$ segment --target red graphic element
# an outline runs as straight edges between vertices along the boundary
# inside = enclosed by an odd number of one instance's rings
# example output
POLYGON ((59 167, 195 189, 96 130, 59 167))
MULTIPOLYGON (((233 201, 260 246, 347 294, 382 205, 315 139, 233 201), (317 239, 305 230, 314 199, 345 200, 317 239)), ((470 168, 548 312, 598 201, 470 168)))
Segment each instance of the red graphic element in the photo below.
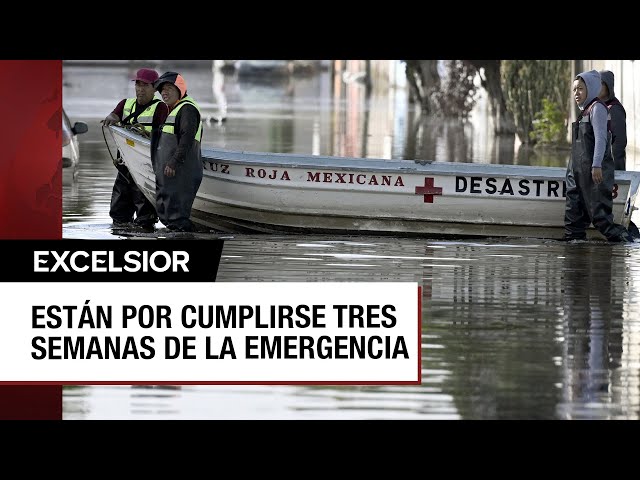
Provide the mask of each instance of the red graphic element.
POLYGON ((57 240, 62 237, 62 91, 62 60, 1 60, 0 65, 0 90, 9 93, 3 101, 3 112, 12 112, 0 118, 0 129, 4 147, 0 162, 0 239, 46 239, 57 240))
POLYGON ((434 199, 433 195, 442 195, 442 187, 434 187, 434 179, 431 177, 425 177, 424 186, 415 187, 415 193, 417 194, 424 195, 424 203, 433 203, 434 199))
MULTIPOLYGON (((0 239, 50 239, 54 241, 62 238, 62 140, 61 136, 62 84, 62 60, 0 60, 0 90, 5 93, 3 100, 4 115, 0 118, 0 128, 4 151, 0 157, 0 239)), ((13 385, 0 386, 0 420, 17 419, 62 420, 62 386, 49 384, 13 385)))

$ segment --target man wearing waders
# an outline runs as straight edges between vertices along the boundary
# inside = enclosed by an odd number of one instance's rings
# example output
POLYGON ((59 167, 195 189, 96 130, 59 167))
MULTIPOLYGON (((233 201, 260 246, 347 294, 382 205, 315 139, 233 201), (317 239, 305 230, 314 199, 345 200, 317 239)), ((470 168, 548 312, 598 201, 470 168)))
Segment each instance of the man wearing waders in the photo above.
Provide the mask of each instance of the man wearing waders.
MULTIPOLYGON (((119 124, 124 125, 138 124, 149 134, 165 121, 168 111, 166 105, 155 97, 154 81, 158 79, 158 73, 154 69, 143 68, 138 70, 132 81, 135 81, 135 97, 122 99, 115 108, 102 122, 104 126, 119 124)), ((109 213, 115 227, 132 223, 146 229, 152 229, 158 218, 154 204, 148 201, 135 183, 128 169, 121 159, 119 150, 115 160, 115 165, 118 172, 113 186, 109 213)))
POLYGON ((193 98, 188 95, 186 82, 182 75, 175 72, 165 72, 154 84, 169 110, 168 117, 159 130, 159 134, 151 139, 151 159, 156 179, 156 209, 161 222, 170 230, 188 232, 193 231, 194 227, 190 219, 192 206, 203 177, 203 167, 201 155, 201 143, 203 126, 199 107, 193 98))
MULTIPOLYGON (((623 105, 615 95, 614 86, 615 80, 613 72, 609 70, 600 70, 602 85, 599 97, 605 104, 609 111, 611 138, 611 147, 615 170, 626 171, 626 152, 627 140, 626 111, 623 105)), ((635 238, 640 237, 640 232, 634 223, 630 222, 628 230, 635 238)))
POLYGON ((566 177, 565 231, 564 240, 586 240, 586 229, 592 224, 610 242, 634 241, 626 228, 614 222, 612 211, 613 201, 614 168, 608 128, 608 108, 598 97, 601 87, 601 77, 598 71, 592 70, 578 74, 573 82, 573 96, 580 110, 577 120, 572 124, 572 142, 571 157, 567 166, 566 177))

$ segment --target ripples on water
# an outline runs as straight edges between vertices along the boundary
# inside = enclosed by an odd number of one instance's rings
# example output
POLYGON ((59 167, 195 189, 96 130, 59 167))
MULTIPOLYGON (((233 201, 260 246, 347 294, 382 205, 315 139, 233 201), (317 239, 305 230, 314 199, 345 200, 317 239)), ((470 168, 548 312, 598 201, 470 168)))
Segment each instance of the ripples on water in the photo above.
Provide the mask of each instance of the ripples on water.
MULTIPOLYGON (((640 308, 638 304, 640 281, 640 244, 616 245, 596 241, 572 243, 526 239, 443 240, 385 237, 291 236, 228 235, 226 239, 217 280, 223 282, 270 281, 417 281, 423 287, 422 384, 418 386, 139 386, 76 386, 64 388, 63 415, 65 419, 117 418, 132 419, 504 419, 637 419, 640 415, 640 308)), ((66 183, 63 189, 63 237, 68 238, 129 238, 111 232, 108 208, 114 173, 96 118, 87 118, 86 101, 74 100, 73 79, 66 79, 65 101, 76 107, 70 111, 92 123, 91 131, 81 137, 83 158, 78 182, 66 183)), ((307 104, 303 112, 287 110, 289 96, 272 100, 278 113, 267 116, 268 109, 229 105, 229 114, 240 112, 238 121, 231 117, 227 125, 209 125, 209 139, 224 139, 225 148, 244 147, 256 138, 260 151, 310 150, 316 137, 322 154, 335 153, 327 149, 363 145, 345 134, 349 128, 329 132, 319 125, 320 137, 299 135, 294 132, 314 132, 314 114, 307 104), (262 134, 251 136, 256 127, 262 134)), ((390 142, 395 156, 420 146, 396 136, 390 142)), ((384 132, 376 132, 368 150, 375 156, 384 149, 384 132)), ((112 108, 112 101, 105 101, 100 119, 112 108)), ((116 99, 131 93, 125 88, 114 95, 116 99)), ((329 108, 323 100, 316 101, 321 110, 329 108)), ((422 152, 438 150, 423 145, 422 152)), ((371 118, 381 114, 374 109, 371 118)))
POLYGON ((416 281, 423 286, 422 386, 335 387, 325 386, 186 386, 175 389, 163 387, 77 387, 65 389, 65 418, 300 418, 406 419, 599 418, 637 418, 640 405, 640 310, 638 303, 640 245, 613 245, 596 241, 573 244, 525 239, 485 239, 473 241, 441 241, 378 237, 237 237, 226 239, 217 280, 224 282, 265 281, 416 281))

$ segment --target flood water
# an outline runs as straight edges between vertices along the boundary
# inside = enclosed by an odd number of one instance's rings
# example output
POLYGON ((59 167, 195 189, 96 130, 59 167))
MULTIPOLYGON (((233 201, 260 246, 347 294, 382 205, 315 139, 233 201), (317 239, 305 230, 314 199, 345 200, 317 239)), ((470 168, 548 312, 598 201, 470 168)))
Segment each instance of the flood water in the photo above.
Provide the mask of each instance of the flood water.
MULTIPOLYGON (((63 419, 639 419, 640 411, 640 244, 617 245, 598 240, 566 244, 555 240, 488 238, 470 240, 357 236, 227 235, 217 278, 221 282, 272 281, 416 281, 423 287, 422 384, 417 386, 64 386, 63 419)), ((208 118, 203 143, 233 149, 404 159, 565 166, 566 154, 542 157, 517 151, 511 140, 493 138, 481 107, 469 124, 436 120, 418 121, 407 106, 404 90, 375 91, 367 101, 361 85, 342 83, 336 94, 329 72, 270 84, 238 81, 234 76, 214 76, 210 63, 199 68, 180 69, 187 80, 190 94, 202 105, 208 118), (224 124, 215 120, 226 115, 224 124)), ((73 121, 87 121, 90 131, 80 136, 82 157, 80 173, 76 181, 66 181, 63 190, 63 237, 128 239, 112 232, 108 209, 115 172, 98 121, 106 116, 120 99, 132 95, 129 67, 64 66, 64 106, 73 121)), ((161 65, 159 71, 174 69, 169 65, 161 65)))

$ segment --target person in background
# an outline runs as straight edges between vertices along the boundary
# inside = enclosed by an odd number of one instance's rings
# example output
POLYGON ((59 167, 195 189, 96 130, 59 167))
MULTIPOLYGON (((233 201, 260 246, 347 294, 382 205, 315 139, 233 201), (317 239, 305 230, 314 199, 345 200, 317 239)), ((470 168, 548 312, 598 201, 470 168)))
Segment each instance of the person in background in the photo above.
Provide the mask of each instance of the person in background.
MULTIPOLYGON (((600 92, 598 96, 605 104, 609 112, 611 137, 611 147, 615 170, 626 171, 626 152, 627 140, 626 111, 623 105, 615 95, 614 86, 615 80, 614 73, 609 70, 600 70, 602 84, 600 92)), ((630 222, 628 231, 635 237, 640 237, 640 231, 634 223, 630 222)))
POLYGON ((201 154, 201 146, 203 126, 200 109, 195 100, 188 95, 186 81, 179 73, 170 71, 160 76, 155 83, 155 87, 168 107, 169 113, 165 123, 161 127, 157 136, 151 139, 151 158, 156 178, 156 208, 161 222, 170 230, 190 232, 194 230, 194 226, 190 219, 192 206, 203 177, 203 168, 201 154))
MULTIPOLYGON (((139 124, 151 136, 156 129, 164 122, 168 114, 168 107, 155 96, 154 82, 158 79, 158 74, 154 69, 142 68, 137 71, 135 78, 135 97, 122 99, 108 116, 101 122, 105 126, 118 124, 123 125, 139 124)), ((114 227, 132 223, 146 229, 153 229, 158 219, 155 207, 143 194, 136 185, 127 167, 122 161, 120 152, 117 152, 116 161, 117 175, 113 186, 109 213, 113 221, 114 227)))
POLYGON ((610 117, 610 122, 612 153, 614 161, 615 170, 626 170, 626 152, 627 140, 626 117, 626 112, 622 104, 616 97, 614 91, 614 73, 608 70, 600 70, 601 80, 601 89, 598 96, 604 102, 608 109, 610 117))
POLYGON ((572 144, 571 155, 567 168, 565 180, 566 184, 565 229, 564 240, 586 240, 586 230, 591 224, 611 242, 629 242, 634 240, 624 226, 614 223, 612 210, 613 202, 614 166, 608 128, 608 108, 598 97, 601 89, 601 75, 596 69, 576 75, 572 86, 574 98, 580 110, 577 120, 572 124, 572 144))

